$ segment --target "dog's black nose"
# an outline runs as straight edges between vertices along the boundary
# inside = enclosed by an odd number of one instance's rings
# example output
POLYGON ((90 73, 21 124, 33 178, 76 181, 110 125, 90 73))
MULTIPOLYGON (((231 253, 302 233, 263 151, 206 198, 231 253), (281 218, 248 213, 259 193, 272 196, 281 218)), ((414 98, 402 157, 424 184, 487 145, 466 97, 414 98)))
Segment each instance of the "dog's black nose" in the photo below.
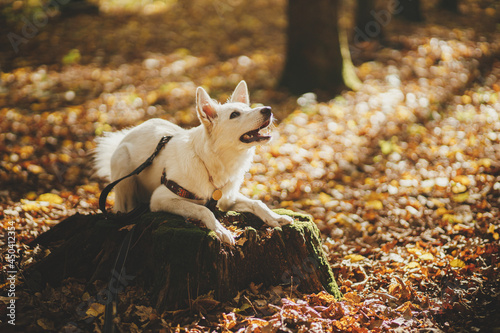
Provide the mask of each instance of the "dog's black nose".
POLYGON ((268 118, 271 114, 271 107, 267 106, 263 107, 260 111, 264 116, 268 116, 268 118))

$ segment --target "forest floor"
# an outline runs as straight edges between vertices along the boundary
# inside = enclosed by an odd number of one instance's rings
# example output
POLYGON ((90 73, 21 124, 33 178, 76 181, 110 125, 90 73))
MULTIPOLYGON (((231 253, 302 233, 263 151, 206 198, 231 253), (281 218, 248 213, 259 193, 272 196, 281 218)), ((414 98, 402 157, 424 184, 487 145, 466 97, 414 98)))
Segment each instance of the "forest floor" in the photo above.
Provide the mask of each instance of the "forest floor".
MULTIPOLYGON (((99 14, 51 17, 20 45, 17 53, 5 37, 11 31, 20 36, 30 28, 11 22, 1 26, 0 55, 2 62, 0 88, 0 219, 2 226, 0 242, 4 260, 13 241, 19 253, 16 279, 16 328, 6 325, 9 283, 3 284, 0 306, 2 329, 17 328, 22 332, 51 331, 101 331, 104 307, 93 300, 101 285, 68 278, 61 286, 34 293, 23 281, 22 271, 45 253, 27 246, 35 237, 72 214, 97 212, 98 195, 106 182, 92 177, 90 153, 95 146, 94 138, 106 131, 132 126, 152 117, 162 117, 184 126, 197 125, 193 98, 198 84, 207 88, 213 97, 223 102, 241 79, 247 80, 253 102, 271 105, 281 121, 277 124, 275 141, 257 150, 257 156, 241 191, 247 196, 263 200, 272 208, 282 207, 311 214, 322 232, 325 250, 345 298, 339 302, 324 294, 303 295, 292 286, 252 286, 231 303, 202 300, 184 311, 156 313, 140 288, 129 285, 120 297, 119 327, 124 332, 163 331, 334 332, 498 332, 500 328, 500 250, 500 34, 494 21, 499 17, 494 7, 480 8, 475 1, 467 2, 466 15, 429 12, 425 23, 405 24, 394 20, 387 28, 384 46, 367 43, 353 47, 353 59, 363 86, 358 92, 347 91, 328 102, 319 102, 312 93, 297 98, 275 88, 284 61, 285 1, 219 2, 197 1, 152 3, 138 13, 116 13, 111 6, 99 14), (14 228, 15 240, 7 237, 9 227, 14 228)), ((11 263, 2 261, 2 282, 11 263)))

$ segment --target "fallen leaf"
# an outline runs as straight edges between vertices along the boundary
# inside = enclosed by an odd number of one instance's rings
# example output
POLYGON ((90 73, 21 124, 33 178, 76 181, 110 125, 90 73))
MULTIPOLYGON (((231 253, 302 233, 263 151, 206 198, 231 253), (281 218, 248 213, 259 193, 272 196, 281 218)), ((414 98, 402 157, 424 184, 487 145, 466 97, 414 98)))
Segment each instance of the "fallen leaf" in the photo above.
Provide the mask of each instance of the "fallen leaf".
POLYGON ((97 317, 104 313, 105 309, 105 305, 98 303, 92 303, 89 307, 86 312, 86 315, 92 317, 97 317))
POLYGON ((59 195, 51 193, 44 193, 46 194, 41 194, 37 199, 37 201, 43 201, 48 202, 54 204, 62 204, 64 201, 59 195))
POLYGON ((456 268, 460 268, 465 267, 465 263, 461 260, 459 259, 455 259, 450 262, 450 266, 456 268))
POLYGON ((460 203, 464 202, 469 199, 469 192, 462 192, 464 193, 457 194, 453 196, 453 200, 456 202, 460 203))
POLYGON ((350 254, 344 257, 344 259, 350 260, 352 262, 358 262, 363 260, 366 259, 364 256, 357 254, 350 254))
POLYGON ((420 261, 421 260, 433 260, 434 258, 434 256, 430 253, 425 253, 419 256, 420 261))
POLYGON ((383 205, 382 201, 378 200, 370 200, 365 203, 365 208, 368 209, 380 210, 383 209, 383 205))
POLYGON ((410 262, 409 264, 405 266, 405 269, 412 269, 420 267, 420 264, 417 262, 410 262))

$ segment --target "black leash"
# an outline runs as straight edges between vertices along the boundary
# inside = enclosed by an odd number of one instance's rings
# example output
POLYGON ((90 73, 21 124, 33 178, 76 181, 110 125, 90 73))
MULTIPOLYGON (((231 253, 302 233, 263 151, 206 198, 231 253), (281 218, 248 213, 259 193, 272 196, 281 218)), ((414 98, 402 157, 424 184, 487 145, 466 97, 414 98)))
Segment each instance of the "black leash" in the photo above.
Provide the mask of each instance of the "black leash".
MULTIPOLYGON (((106 201, 107 197, 113 188, 121 181, 134 175, 137 175, 152 164, 154 160, 163 148, 170 140, 173 136, 163 136, 160 140, 155 150, 151 156, 143 163, 133 171, 129 174, 107 185, 101 193, 99 199, 99 207, 102 212, 106 218, 108 218, 108 214, 106 210, 106 201)), ((139 207, 126 214, 125 218, 130 219, 135 217, 139 215, 144 212, 144 207, 139 207)))
POLYGON ((133 233, 136 227, 135 223, 122 242, 114 267, 112 271, 112 276, 108 285, 108 288, 110 297, 106 301, 105 311, 104 316, 104 322, 103 333, 111 333, 115 332, 115 326, 113 321, 116 315, 117 302, 118 298, 119 288, 116 286, 121 279, 124 274, 124 268, 130 246, 132 239, 133 233), (113 286, 113 282, 115 282, 115 286, 113 286))
MULTIPOLYGON (((124 272, 124 268, 136 224, 134 223, 132 227, 123 240, 112 272, 112 276, 108 286, 110 297, 106 302, 105 311, 103 333, 111 333, 115 332, 115 326, 113 322, 115 316, 119 289, 113 286, 113 282, 117 274, 119 282, 124 272)), ((129 174, 107 185, 101 193, 99 200, 99 207, 106 219, 108 220, 109 216, 105 206, 107 197, 111 190, 120 182, 125 179, 138 174, 151 165, 159 153, 170 140, 173 136, 163 136, 160 140, 153 154, 143 163, 137 168, 129 174)), ((122 218, 128 221, 134 220, 148 209, 148 206, 139 206, 139 207, 125 214, 122 218)))
MULTIPOLYGON (((118 282, 124 273, 124 267, 127 258, 136 224, 134 222, 132 227, 122 242, 114 267, 112 271, 112 276, 108 286, 110 297, 106 303, 105 309, 103 333, 114 333, 116 328, 113 321, 116 315, 116 309, 119 289, 111 286, 117 274, 118 282)), ((163 136, 160 140, 153 154, 143 163, 137 168, 129 174, 107 185, 101 193, 99 200, 99 208, 107 220, 109 216, 105 206, 107 197, 113 188, 120 182, 125 179, 138 174, 151 165, 159 153, 170 140, 173 136, 163 136)), ((140 206, 130 212, 125 214, 120 218, 131 222, 147 210, 149 206, 140 206)), ((220 213, 216 208, 218 201, 212 198, 205 203, 205 206, 215 213, 220 213)), ((187 191, 176 184, 179 187, 173 192, 184 197, 184 195, 179 194, 179 188, 189 193, 189 191, 187 191)), ((164 182, 163 179, 166 175, 162 175, 162 183, 164 182)), ((171 188, 165 184, 169 189, 171 188)))

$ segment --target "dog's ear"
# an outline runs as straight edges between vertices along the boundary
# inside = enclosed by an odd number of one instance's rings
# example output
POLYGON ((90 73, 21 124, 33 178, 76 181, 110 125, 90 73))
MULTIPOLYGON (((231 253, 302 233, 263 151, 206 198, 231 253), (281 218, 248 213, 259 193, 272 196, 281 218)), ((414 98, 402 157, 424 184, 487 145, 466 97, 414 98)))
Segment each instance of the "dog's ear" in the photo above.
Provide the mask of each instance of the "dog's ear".
POLYGON ((213 121, 217 116, 216 106, 206 91, 202 87, 198 87, 196 93, 196 108, 198 117, 203 124, 208 127, 212 126, 213 121))
POLYGON ((248 90, 246 82, 243 79, 237 86, 234 91, 231 97, 231 102, 239 102, 248 105, 250 104, 248 90))

